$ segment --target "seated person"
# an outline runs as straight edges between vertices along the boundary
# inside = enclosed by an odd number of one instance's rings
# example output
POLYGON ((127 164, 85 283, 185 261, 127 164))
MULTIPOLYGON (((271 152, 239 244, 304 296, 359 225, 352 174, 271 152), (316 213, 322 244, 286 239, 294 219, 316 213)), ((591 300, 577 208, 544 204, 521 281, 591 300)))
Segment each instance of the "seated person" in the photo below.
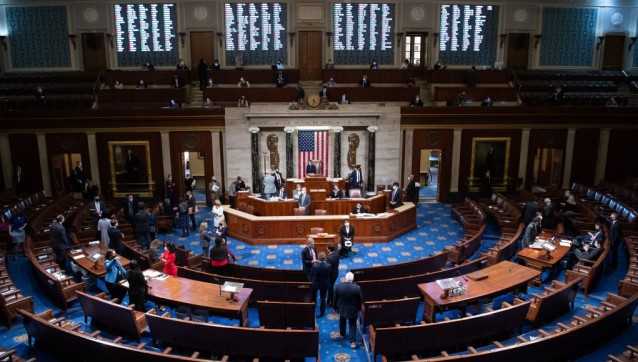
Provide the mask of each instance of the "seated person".
POLYGON ((349 104, 351 103, 349 99, 345 93, 343 93, 340 98, 339 100, 339 104, 349 104))
POLYGON ((360 86, 364 88, 370 87, 371 85, 366 74, 365 73, 359 83, 360 86))
POLYGON ((577 261, 594 261, 602 250, 602 244, 604 240, 604 234, 600 222, 595 222, 595 232, 589 232, 585 235, 582 235, 575 238, 572 244, 572 249, 568 255, 567 260, 567 269, 571 268, 577 261))
POLYGON ((245 77, 240 77, 240 79, 237 85, 238 87, 243 88, 249 88, 250 86, 250 82, 245 79, 243 78, 245 77))
POLYGON ((246 97, 245 96, 241 96, 238 100, 238 107, 248 107, 249 105, 249 103, 246 97))
POLYGON ((332 77, 328 80, 327 85, 329 87, 334 87, 336 86, 336 82, 334 78, 332 77))
POLYGON ((423 102, 419 95, 416 95, 414 99, 411 101, 410 106, 413 107, 423 107, 423 102))
POLYGON ((378 70, 379 68, 379 66, 376 60, 373 60, 370 65, 370 69, 373 70, 378 70))
POLYGON ((212 78, 210 76, 207 81, 206 88, 212 88, 214 87, 214 83, 212 78))
POLYGON ((305 99, 305 91, 301 84, 297 84, 296 89, 296 101, 299 103, 303 103, 305 99))
POLYGON ((329 59, 325 66, 325 69, 334 69, 334 64, 332 60, 333 59, 329 59))
POLYGON ((116 80, 113 86, 114 89, 124 89, 124 84, 116 80))
POLYGON ((437 61, 433 67, 434 70, 444 70, 448 67, 447 66, 442 64, 440 60, 437 60, 437 61))
POLYGON ((468 99, 467 94, 464 90, 457 95, 457 96, 455 104, 457 106, 462 106, 469 101, 469 97, 468 99))
POLYGON ((180 59, 176 67, 177 70, 180 71, 188 71, 189 69, 184 60, 182 59, 180 59))
POLYGON ((319 93, 320 98, 326 98, 329 96, 327 95, 328 89, 326 85, 325 85, 323 85, 319 93))
POLYGON ((143 81, 145 80, 140 80, 137 85, 138 90, 139 89, 143 89, 148 88, 148 85, 143 81))
POLYGON ((410 63, 409 59, 405 59, 402 63, 400 67, 400 69, 405 70, 409 68, 410 64, 410 63))
POLYGON ((312 160, 308 160, 305 170, 306 170, 306 174, 316 174, 317 172, 317 167, 313 161, 312 160))
POLYGON ((284 66, 281 60, 278 60, 275 65, 276 70, 280 70, 278 71, 284 70, 284 66))
POLYGON ((212 69, 215 70, 220 70, 221 68, 221 66, 218 59, 215 59, 211 66, 212 69))
POLYGON ((296 184, 296 188, 293 191, 292 195, 293 199, 298 200, 300 195, 302 191, 302 187, 301 184, 296 184))
POLYGON ((493 106, 493 99, 492 101, 491 97, 488 96, 482 100, 481 105, 483 107, 489 107, 493 106))
POLYGON ((148 61, 143 65, 143 69, 144 68, 148 71, 154 71, 155 69, 154 65, 150 62, 148 61))
POLYGON ((279 71, 276 73, 275 82, 276 87, 283 87, 286 85, 286 81, 284 76, 283 71, 279 71))
POLYGON ((352 210, 352 214, 359 214, 368 213, 368 210, 359 202, 357 202, 357 204, 355 206, 352 210))
POLYGON ((343 192, 344 191, 340 190, 337 184, 334 184, 332 189, 329 195, 330 198, 339 199, 343 198, 344 197, 343 192))
POLYGON ((402 205, 402 200, 401 191, 397 182, 395 182, 392 187, 392 190, 389 203, 391 208, 396 208, 402 205))

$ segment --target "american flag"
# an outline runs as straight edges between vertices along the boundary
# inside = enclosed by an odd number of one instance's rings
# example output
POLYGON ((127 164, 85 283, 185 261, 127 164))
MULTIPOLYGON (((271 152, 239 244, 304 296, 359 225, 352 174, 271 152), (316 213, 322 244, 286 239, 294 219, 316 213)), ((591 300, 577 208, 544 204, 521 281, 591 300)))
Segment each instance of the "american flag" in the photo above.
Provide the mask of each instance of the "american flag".
POLYGON ((309 160, 321 160, 319 167, 318 165, 317 174, 320 175, 327 176, 328 156, 328 131, 299 131, 298 136, 298 177, 303 179, 306 175, 306 166, 309 160))

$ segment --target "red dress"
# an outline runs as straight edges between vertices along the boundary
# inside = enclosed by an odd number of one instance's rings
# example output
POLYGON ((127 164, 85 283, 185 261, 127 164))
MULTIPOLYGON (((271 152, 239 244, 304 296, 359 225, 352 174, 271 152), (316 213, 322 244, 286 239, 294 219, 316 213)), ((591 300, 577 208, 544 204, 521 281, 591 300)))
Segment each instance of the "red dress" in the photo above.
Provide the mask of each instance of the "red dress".
POLYGON ((164 264, 163 271, 164 273, 172 276, 176 276, 177 272, 177 268, 175 263, 176 257, 175 253, 171 253, 169 250, 165 250, 162 255, 162 257, 164 260, 164 264))

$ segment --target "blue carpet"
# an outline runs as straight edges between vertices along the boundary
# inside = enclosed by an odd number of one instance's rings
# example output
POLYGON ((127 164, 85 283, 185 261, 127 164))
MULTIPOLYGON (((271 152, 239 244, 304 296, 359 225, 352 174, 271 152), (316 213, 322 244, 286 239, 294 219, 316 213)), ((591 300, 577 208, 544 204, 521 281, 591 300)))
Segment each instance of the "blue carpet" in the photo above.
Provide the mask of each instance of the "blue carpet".
MULTIPOLYGON (((355 244, 353 256, 342 260, 340 268, 342 275, 349 269, 403 262, 425 257, 456 241, 463 234, 462 227, 450 217, 450 209, 448 205, 432 203, 423 203, 418 206, 417 215, 417 229, 405 234, 389 243, 355 244)), ((294 269, 301 269, 300 257, 301 245, 255 246, 231 239, 230 244, 231 249, 238 258, 238 263, 271 268, 294 269)), ((338 339, 338 317, 330 309, 324 317, 318 319, 317 323, 320 330, 320 358, 325 361, 341 360, 360 361, 368 361, 367 346, 367 339, 364 335, 365 345, 352 350, 347 342, 338 339)), ((34 278, 27 260, 23 257, 10 257, 8 263, 9 272, 14 282, 25 294, 34 297, 36 312, 51 308, 57 313, 61 313, 41 291, 34 278)), ((622 264, 615 272, 605 275, 593 292, 587 298, 580 292, 576 300, 576 307, 574 311, 542 327, 550 329, 556 322, 569 319, 572 315, 582 313, 586 305, 596 305, 605 298, 607 292, 617 292, 617 281, 623 276, 627 268, 626 255, 622 254, 622 264)), ((15 348, 21 356, 36 356, 39 361, 59 361, 49 355, 30 350, 26 345, 26 335, 21 323, 15 323, 9 330, 3 326, 0 330, 0 346, 4 348, 15 348)), ((634 323, 629 329, 594 352, 579 359, 578 361, 603 361, 608 353, 621 353, 625 344, 638 342, 638 324, 634 323)), ((160 237, 186 246, 196 252, 200 252, 198 236, 194 233, 186 238, 179 237, 177 233, 171 233, 160 237)), ((480 250, 472 257, 476 257, 483 251, 492 246, 500 236, 500 231, 497 225, 489 222, 485 235, 485 240, 480 250)), ((91 326, 84 326, 82 313, 79 304, 75 303, 66 313, 65 317, 83 325, 85 329, 90 330, 91 326)), ((209 317, 210 322, 237 326, 238 320, 216 317, 209 317)), ((249 312, 249 326, 258 327, 258 312, 251 308, 249 312)), ((203 208, 198 216, 198 221, 210 218, 209 209, 203 208)), ((529 293, 540 291, 540 288, 531 287, 529 293)), ((532 335, 536 333, 528 326, 525 330, 532 335)), ((638 315, 634 315, 634 322, 638 322, 638 315)), ((168 310, 174 314, 175 310, 168 310)))
POLYGON ((429 180, 426 185, 421 185, 419 192, 419 199, 436 199, 438 192, 438 171, 435 169, 431 169, 431 173, 429 175, 429 180))

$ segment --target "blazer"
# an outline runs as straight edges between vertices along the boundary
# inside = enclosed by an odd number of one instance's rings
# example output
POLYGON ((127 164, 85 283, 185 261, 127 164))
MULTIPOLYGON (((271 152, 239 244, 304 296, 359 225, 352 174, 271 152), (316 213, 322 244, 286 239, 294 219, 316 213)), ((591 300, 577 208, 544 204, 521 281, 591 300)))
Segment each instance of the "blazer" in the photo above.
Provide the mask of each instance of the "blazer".
POLYGON ((273 172, 272 175, 274 177, 275 181, 275 186, 278 191, 283 185, 283 178, 281 174, 282 173, 275 171, 277 172, 273 172))
POLYGON ((147 284, 142 271, 133 270, 129 270, 127 274, 127 278, 129 285, 129 295, 140 296, 145 296, 147 292, 147 284))
POLYGON ((149 220, 147 212, 144 210, 139 210, 135 215, 135 232, 138 233, 146 233, 150 231, 149 226, 149 220))
POLYGON ((367 213, 368 211, 363 205, 360 207, 354 206, 352 210, 352 214, 356 214, 367 213))
POLYGON ((344 197, 343 192, 342 190, 336 190, 338 191, 332 190, 329 195, 331 198, 335 198, 340 199, 344 197))
POLYGON ((301 195, 300 194, 298 205, 299 203, 299 207, 303 207, 306 208, 306 212, 310 211, 308 209, 311 203, 311 199, 309 195, 306 193, 301 195))
POLYGON ((98 214, 99 215, 103 214, 105 211, 106 207, 103 201, 100 200, 97 204, 93 200, 90 204, 90 210, 94 213, 98 214), (99 213, 97 212, 98 208, 98 206, 100 211, 99 213))
POLYGON ((122 244, 122 232, 118 229, 114 227, 110 226, 108 230, 109 242, 109 247, 119 253, 120 253, 123 245, 122 244))
POLYGON ((413 180, 408 183, 405 190, 406 194, 406 195, 409 201, 414 202, 418 201, 418 190, 416 186, 416 182, 413 180))
POLYGON ((50 237, 52 244, 53 248, 59 251, 64 251, 70 244, 67 234, 66 229, 62 224, 55 222, 50 230, 50 237))
POLYGON ((315 165, 313 164, 307 164, 306 167, 306 174, 315 174, 317 173, 317 169, 315 165))
POLYGON ((616 220, 610 224, 609 233, 609 237, 612 244, 614 246, 620 245, 623 241, 624 240, 620 222, 616 220))
POLYGON ((327 261, 323 261, 314 264, 311 269, 311 281, 314 288, 325 289, 329 288, 331 284, 331 280, 332 272, 331 266, 327 261))
POLYGON ((535 241, 537 235, 538 235, 540 227, 537 223, 533 222, 530 222, 526 227, 523 234, 522 241, 521 240, 523 248, 527 247, 535 241))
POLYGON ((327 260, 330 265, 331 271, 331 283, 334 284, 334 283, 338 277, 339 273, 339 268, 340 258, 339 251, 335 250, 327 256, 327 260))
POLYGON ((353 225, 349 225, 348 232, 346 232, 346 228, 343 224, 340 228, 340 234, 342 242, 349 238, 349 239, 354 240, 355 232, 353 225))
POLYGON ((306 274, 310 273, 310 271, 312 267, 313 262, 313 258, 311 250, 314 251, 315 259, 317 256, 317 254, 315 249, 307 246, 302 249, 301 255, 302 261, 302 265, 303 269, 306 274))
POLYGON ((276 178, 271 175, 265 175, 263 179, 263 187, 264 185, 263 193, 266 194, 274 194, 277 192, 277 188, 275 183, 275 179, 276 178))
POLYGON ((393 190, 391 194, 390 203, 390 207, 392 208, 396 208, 402 205, 401 196, 401 190, 397 188, 397 190, 393 190))
POLYGON ((363 181, 362 173, 360 170, 356 169, 350 173, 349 177, 349 181, 350 187, 358 188, 359 186, 363 181))
POLYGON ((335 301, 336 309, 340 316, 340 317, 352 319, 352 318, 356 318, 361 307, 362 301, 362 296, 360 287, 355 283, 339 283, 335 288, 335 301))

